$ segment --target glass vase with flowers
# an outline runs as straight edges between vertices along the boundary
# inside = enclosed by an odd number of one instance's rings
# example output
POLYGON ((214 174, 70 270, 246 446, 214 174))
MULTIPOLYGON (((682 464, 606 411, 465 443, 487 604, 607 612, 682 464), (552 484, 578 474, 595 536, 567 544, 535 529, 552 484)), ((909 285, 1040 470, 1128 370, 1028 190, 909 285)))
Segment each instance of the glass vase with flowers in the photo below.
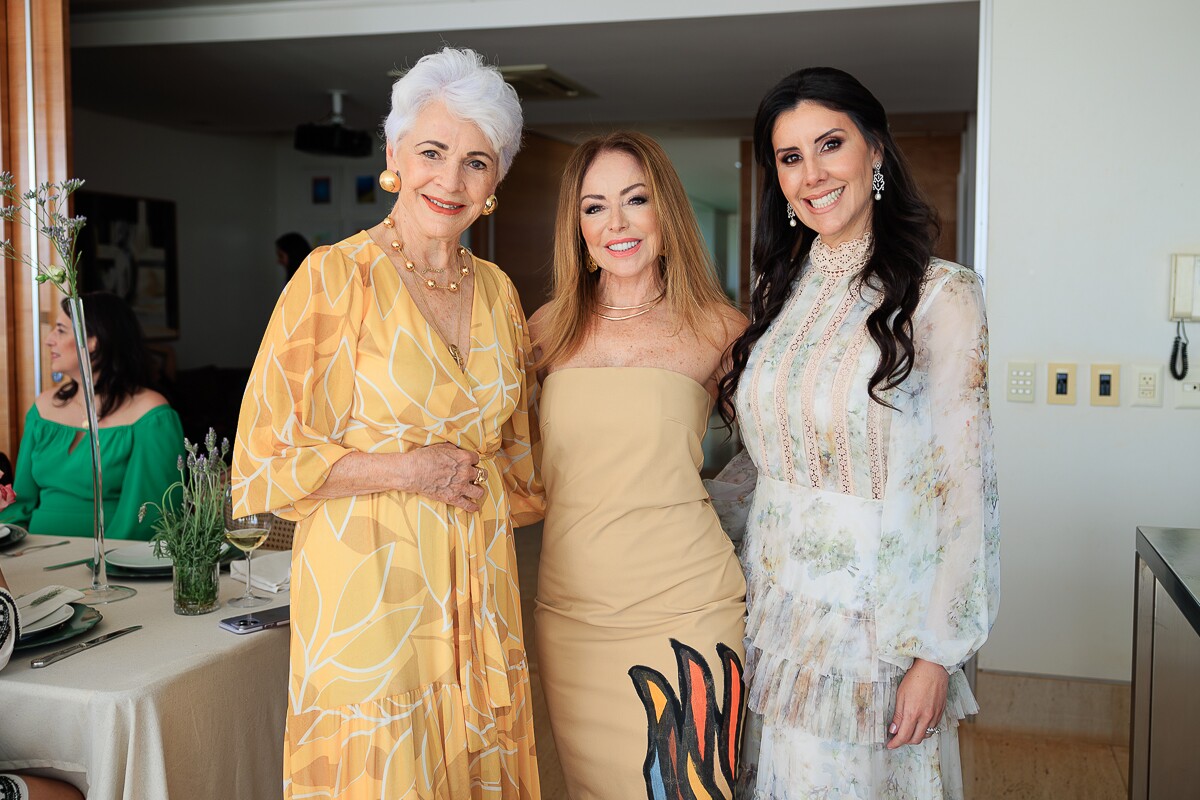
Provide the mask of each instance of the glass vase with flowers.
POLYGON ((161 515, 153 526, 155 532, 152 540, 155 556, 171 558, 173 566, 174 611, 182 615, 197 615, 210 612, 219 607, 219 567, 225 536, 225 489, 229 474, 224 460, 229 450, 229 441, 223 438, 218 448, 215 430, 210 428, 204 442, 205 453, 200 451, 200 445, 183 439, 187 456, 178 458, 180 480, 167 489, 159 503, 144 503, 139 512, 142 517, 151 506, 157 508, 161 515))
POLYGON ((66 297, 81 374, 81 393, 84 401, 93 468, 94 550, 91 585, 83 589, 83 602, 93 606, 125 599, 137 593, 130 587, 110 585, 107 580, 104 538, 104 519, 98 414, 83 304, 79 294, 79 285, 77 239, 87 220, 81 216, 68 216, 70 196, 84 184, 80 179, 67 179, 57 183, 46 182, 24 192, 19 192, 12 172, 0 172, 0 222, 7 226, 15 222, 28 228, 31 236, 27 250, 18 250, 11 237, 0 240, 0 257, 20 262, 31 268, 38 284, 52 284, 66 297), (47 239, 50 247, 44 259, 39 244, 41 238, 47 239))

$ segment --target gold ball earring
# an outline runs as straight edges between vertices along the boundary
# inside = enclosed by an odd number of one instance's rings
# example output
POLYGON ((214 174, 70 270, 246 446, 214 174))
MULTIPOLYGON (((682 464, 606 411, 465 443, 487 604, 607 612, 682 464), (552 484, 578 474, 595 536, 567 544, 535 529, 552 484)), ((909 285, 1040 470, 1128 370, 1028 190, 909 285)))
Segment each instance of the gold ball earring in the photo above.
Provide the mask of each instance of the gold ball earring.
POLYGON ((491 215, 498 209, 498 200, 495 194, 491 194, 485 201, 480 215, 491 215))
POLYGON ((384 169, 379 176, 379 185, 385 191, 391 193, 399 193, 401 186, 401 181, 398 175, 393 171, 389 169, 384 169))

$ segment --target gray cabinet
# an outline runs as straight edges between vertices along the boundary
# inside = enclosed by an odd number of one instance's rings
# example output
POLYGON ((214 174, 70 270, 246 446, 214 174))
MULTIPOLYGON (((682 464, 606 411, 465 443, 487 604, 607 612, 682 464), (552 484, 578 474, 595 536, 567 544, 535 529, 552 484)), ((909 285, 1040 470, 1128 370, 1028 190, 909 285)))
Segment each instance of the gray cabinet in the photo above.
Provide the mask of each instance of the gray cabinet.
POLYGON ((1141 527, 1137 528, 1130 800, 1177 800, 1200 797, 1200 755, 1196 730, 1200 715, 1200 530, 1141 527))

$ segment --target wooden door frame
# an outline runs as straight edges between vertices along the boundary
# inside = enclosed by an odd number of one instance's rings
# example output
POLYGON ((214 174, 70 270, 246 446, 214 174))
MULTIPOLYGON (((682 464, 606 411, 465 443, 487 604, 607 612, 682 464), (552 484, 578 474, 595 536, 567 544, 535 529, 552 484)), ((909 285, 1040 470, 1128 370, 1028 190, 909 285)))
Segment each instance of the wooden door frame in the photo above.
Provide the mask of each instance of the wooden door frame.
MULTIPOLYGON (((0 164, 13 175, 21 192, 40 184, 64 180, 70 174, 70 90, 68 0, 0 0, 0 96, 0 164)), ((40 358, 41 330, 46 310, 54 308, 58 298, 52 287, 36 284, 31 270, 18 262, 0 261, 0 305, 4 313, 4 324, 0 329, 3 388, 0 403, 0 450, 14 457, 22 430, 25 410, 32 405, 43 384, 46 367, 40 358)), ((44 263, 52 250, 47 239, 34 236, 22 225, 0 221, 0 239, 11 239, 18 252, 36 252, 44 263)))

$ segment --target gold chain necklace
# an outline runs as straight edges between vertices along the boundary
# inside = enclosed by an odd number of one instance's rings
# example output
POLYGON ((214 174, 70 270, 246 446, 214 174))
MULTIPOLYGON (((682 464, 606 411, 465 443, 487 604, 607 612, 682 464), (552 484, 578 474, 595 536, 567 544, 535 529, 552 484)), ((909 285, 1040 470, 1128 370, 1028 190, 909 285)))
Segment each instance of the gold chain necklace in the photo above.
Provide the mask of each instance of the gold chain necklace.
MULTIPOLYGON (((408 295, 417 306, 426 322, 441 338, 455 363, 461 371, 466 372, 466 358, 458 346, 438 322, 436 317, 423 298, 409 291, 408 295)), ((457 300, 453 322, 450 331, 456 335, 462 332, 463 302, 464 293, 456 292, 457 300)), ((469 347, 469 330, 467 340, 469 347)))
POLYGON ((605 320, 614 321, 621 321, 631 319, 647 313, 653 310, 661 301, 665 295, 665 289, 660 295, 653 299, 644 303, 632 306, 613 306, 597 301, 597 305, 607 309, 616 311, 635 310, 635 313, 622 316, 610 316, 593 309, 593 313, 605 320))
MULTIPOLYGON (((408 294, 417 305, 427 324, 431 326, 445 343, 452 358, 461 371, 466 372, 466 360, 457 344, 446 334, 438 323, 430 308, 426 306, 425 301, 410 291, 408 294)), ((458 296, 453 331, 456 335, 461 331, 462 318, 463 294, 459 293, 460 283, 452 281, 447 286, 441 286, 431 279, 427 279, 422 282, 429 289, 446 289, 458 296)), ((404 261, 405 269, 410 272, 416 272, 415 264, 404 256, 401 243, 397 240, 392 240, 391 247, 404 261)), ((395 227, 390 215, 383 220, 384 227, 391 229, 395 227)), ((470 251, 463 247, 459 247, 460 258, 470 258, 470 251)), ((469 276, 470 272, 464 260, 461 270, 463 278, 469 276)))
POLYGON ((653 299, 640 304, 629 306, 614 306, 598 301, 597 304, 606 309, 616 311, 624 311, 641 309, 656 304, 662 299, 665 294, 665 289, 660 295, 653 299))
MULTIPOLYGON (((466 368, 465 359, 458 346, 443 335, 443 337, 447 343, 448 349, 451 356, 460 370, 465 372, 466 368)), ((458 304, 455 316, 455 327, 454 331, 457 335, 461 328, 462 306, 463 302, 461 293, 458 297, 458 304)))
MULTIPOLYGON (((457 281, 450 281, 445 285, 441 285, 428 275, 444 272, 444 269, 425 269, 419 271, 424 278, 423 282, 428 290, 443 289, 456 293, 460 288, 462 280, 469 276, 470 270, 466 260, 469 255, 467 248, 460 246, 458 252, 461 263, 460 273, 462 277, 457 281)), ((414 262, 406 256, 403 250, 403 243, 397 238, 393 238, 389 245, 403 261, 405 269, 411 272, 418 271, 414 262)), ((394 231, 395 225, 391 217, 387 215, 381 223, 387 228, 394 231)))

